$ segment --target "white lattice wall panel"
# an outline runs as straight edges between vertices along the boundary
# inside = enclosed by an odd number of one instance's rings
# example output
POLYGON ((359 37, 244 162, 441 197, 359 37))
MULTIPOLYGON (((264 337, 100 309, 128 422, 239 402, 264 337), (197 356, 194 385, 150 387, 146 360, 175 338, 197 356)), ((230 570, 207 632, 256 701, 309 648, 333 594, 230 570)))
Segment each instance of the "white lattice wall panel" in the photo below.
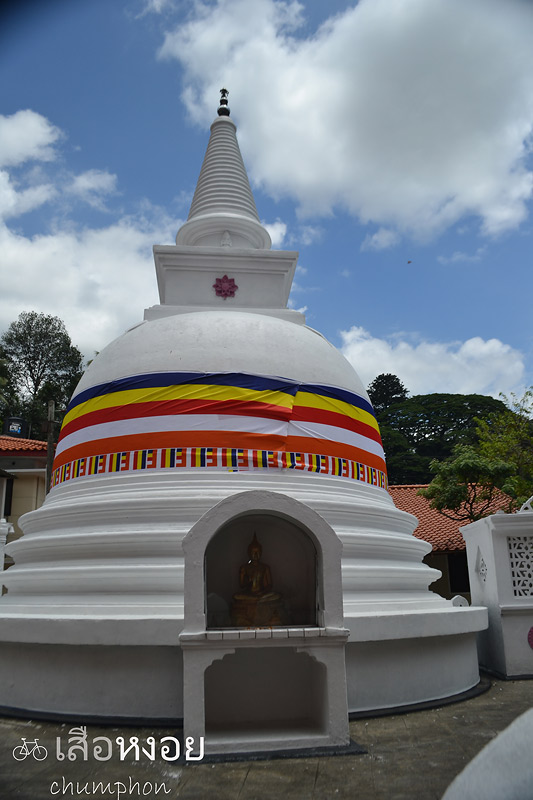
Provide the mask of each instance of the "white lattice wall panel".
POLYGON ((508 537, 508 545, 513 592, 515 597, 533 596, 533 537, 529 536, 517 536, 513 537, 508 537))

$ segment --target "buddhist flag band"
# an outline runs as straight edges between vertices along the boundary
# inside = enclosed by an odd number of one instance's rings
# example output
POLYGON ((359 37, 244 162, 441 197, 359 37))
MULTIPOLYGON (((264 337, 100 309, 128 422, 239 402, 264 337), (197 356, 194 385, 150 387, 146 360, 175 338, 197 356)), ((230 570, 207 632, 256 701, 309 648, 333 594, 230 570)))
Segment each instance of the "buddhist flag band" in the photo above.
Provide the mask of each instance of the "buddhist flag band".
POLYGON ((54 465, 55 485, 74 478, 155 468, 172 469, 186 466, 191 469, 299 469, 341 477, 348 477, 379 486, 379 473, 387 474, 378 426, 372 408, 366 397, 340 387, 300 383, 280 377, 235 373, 164 372, 135 375, 85 389, 74 396, 67 410, 58 443, 54 465), (357 476, 351 476, 352 463, 359 472, 357 476))
POLYGON ((251 450, 239 448, 195 447, 191 448, 166 448, 127 452, 112 453, 78 459, 53 469, 51 486, 55 487, 65 482, 90 476, 137 470, 215 469, 221 471, 240 472, 257 470, 288 469, 300 470, 306 472, 316 472, 348 479, 387 489, 387 476, 383 471, 368 467, 361 463, 330 456, 300 452, 268 451, 251 450))

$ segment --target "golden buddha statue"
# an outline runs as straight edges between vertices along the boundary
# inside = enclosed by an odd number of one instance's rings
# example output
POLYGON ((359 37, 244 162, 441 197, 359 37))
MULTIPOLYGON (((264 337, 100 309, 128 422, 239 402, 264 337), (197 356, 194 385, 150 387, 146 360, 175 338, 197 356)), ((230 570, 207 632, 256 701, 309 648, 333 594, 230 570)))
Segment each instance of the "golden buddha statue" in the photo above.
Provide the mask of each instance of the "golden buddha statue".
POLYGON ((285 613, 281 594, 272 591, 272 577, 270 567, 261 561, 262 549, 255 532, 248 549, 249 561, 241 566, 239 572, 239 581, 241 591, 234 595, 231 611, 232 624, 238 627, 265 627, 285 624, 285 613))

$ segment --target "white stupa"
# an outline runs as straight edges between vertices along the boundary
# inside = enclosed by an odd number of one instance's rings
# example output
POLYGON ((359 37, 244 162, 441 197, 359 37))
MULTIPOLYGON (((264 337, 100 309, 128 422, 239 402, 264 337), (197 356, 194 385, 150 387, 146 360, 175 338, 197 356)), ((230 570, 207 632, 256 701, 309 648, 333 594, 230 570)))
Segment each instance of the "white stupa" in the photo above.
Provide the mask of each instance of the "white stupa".
POLYGON ((106 347, 91 363, 75 392, 65 418, 54 464, 53 486, 42 508, 21 518, 24 536, 7 548, 15 563, 2 578, 8 592, 0 600, 0 705, 56 715, 150 719, 185 718, 185 732, 206 736, 206 748, 216 751, 347 742, 347 711, 387 708, 447 697, 472 687, 479 681, 475 634, 486 625, 486 609, 457 607, 427 589, 439 574, 421 562, 430 546, 412 536, 417 519, 395 508, 386 487, 386 470, 379 432, 366 391, 352 366, 320 333, 306 326, 303 315, 286 307, 298 253, 275 250, 258 217, 224 90, 189 214, 173 245, 153 247, 161 304, 146 310, 144 320, 106 347), (253 536, 259 543, 271 577, 260 589, 243 586, 242 571, 253 536), (245 624, 234 612, 240 591, 260 605, 262 616, 245 624))

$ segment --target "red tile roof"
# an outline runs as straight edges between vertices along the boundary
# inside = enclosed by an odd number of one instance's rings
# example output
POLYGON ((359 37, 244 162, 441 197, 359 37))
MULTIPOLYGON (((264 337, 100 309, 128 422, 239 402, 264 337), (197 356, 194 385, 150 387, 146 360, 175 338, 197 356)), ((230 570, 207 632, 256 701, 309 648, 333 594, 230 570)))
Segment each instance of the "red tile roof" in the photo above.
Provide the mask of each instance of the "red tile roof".
POLYGON ((46 452, 47 448, 47 442, 43 441, 0 435, 0 453, 5 451, 22 453, 32 451, 46 452))
MULTIPOLYGON (((432 545, 434 551, 445 552, 465 550, 465 541, 458 528, 466 523, 450 519, 431 507, 429 500, 417 494, 419 489, 426 488, 427 485, 403 485, 389 486, 389 491, 396 506, 400 509, 416 516, 419 520, 419 524, 414 533, 417 538, 425 540, 432 545)), ((493 503, 493 511, 506 507, 506 498, 502 497, 493 503)))

